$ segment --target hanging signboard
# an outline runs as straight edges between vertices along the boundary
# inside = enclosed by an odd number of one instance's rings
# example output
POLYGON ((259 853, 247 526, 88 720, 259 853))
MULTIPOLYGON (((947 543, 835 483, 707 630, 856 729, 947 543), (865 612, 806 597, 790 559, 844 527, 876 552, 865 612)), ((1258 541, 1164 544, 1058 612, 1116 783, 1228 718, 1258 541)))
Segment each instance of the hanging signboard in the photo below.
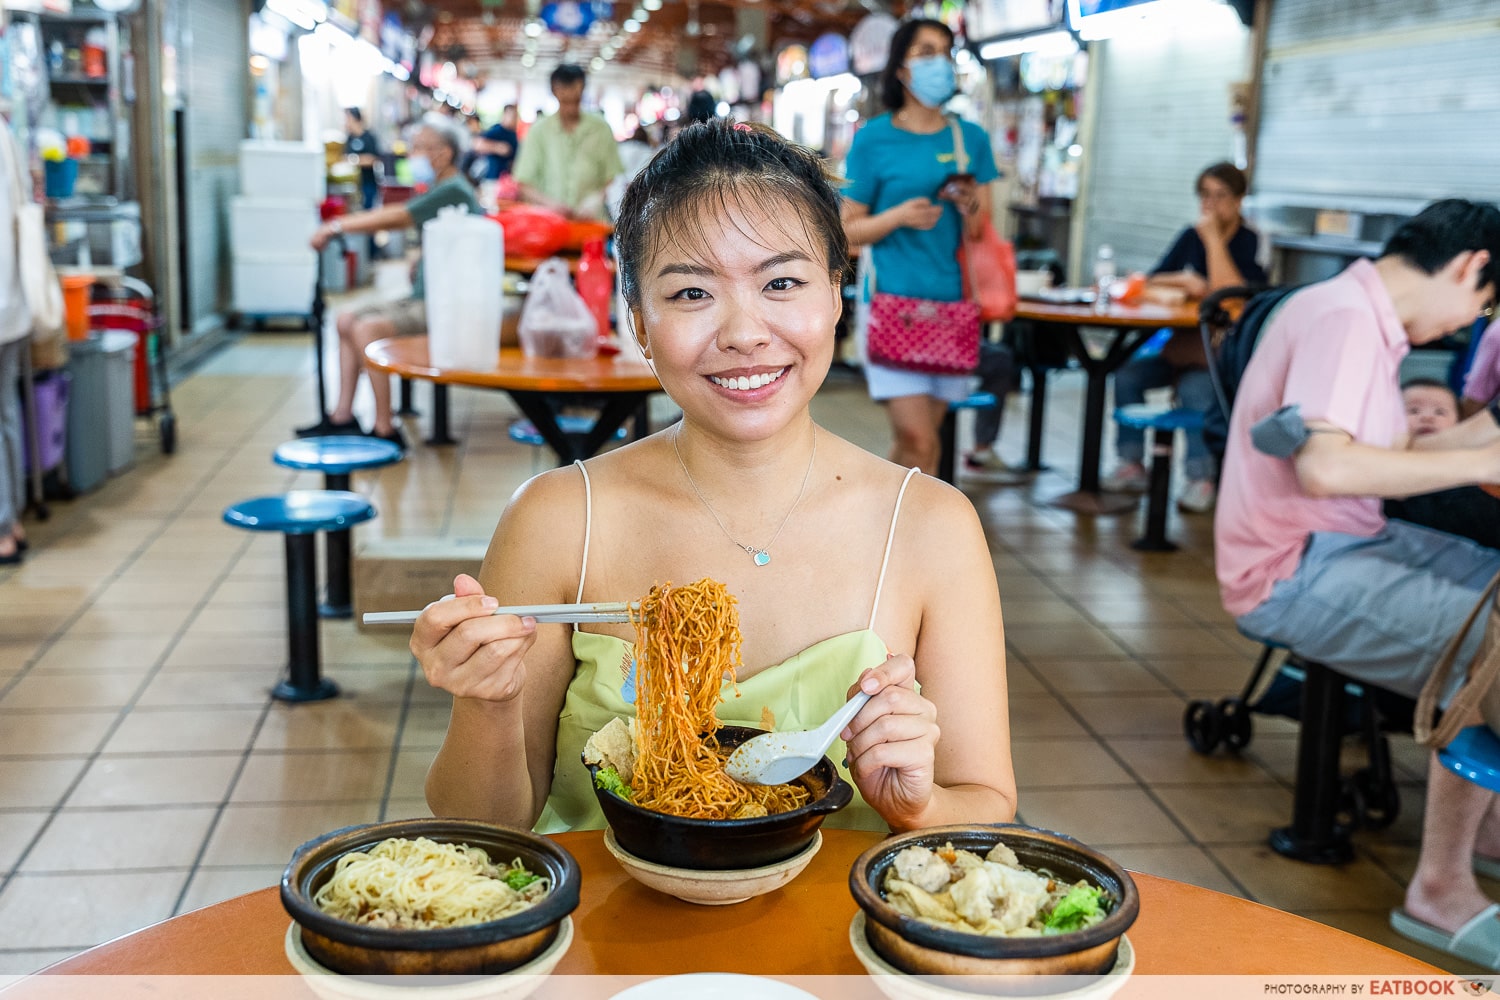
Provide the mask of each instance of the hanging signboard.
POLYGON ((847 73, 849 69, 849 44, 843 36, 831 32, 823 35, 814 41, 808 51, 808 66, 811 76, 816 79, 847 73))
POLYGON ((890 41, 898 26, 897 20, 889 14, 875 13, 865 17, 856 26, 849 38, 850 58, 853 72, 861 76, 882 71, 888 57, 890 41))
POLYGON ((583 0, 558 0, 542 5, 539 16, 548 29, 556 33, 577 36, 585 35, 596 21, 607 20, 613 15, 612 3, 583 0))
POLYGON ((808 53, 806 48, 798 43, 783 48, 776 60, 776 83, 782 85, 808 76, 808 53))

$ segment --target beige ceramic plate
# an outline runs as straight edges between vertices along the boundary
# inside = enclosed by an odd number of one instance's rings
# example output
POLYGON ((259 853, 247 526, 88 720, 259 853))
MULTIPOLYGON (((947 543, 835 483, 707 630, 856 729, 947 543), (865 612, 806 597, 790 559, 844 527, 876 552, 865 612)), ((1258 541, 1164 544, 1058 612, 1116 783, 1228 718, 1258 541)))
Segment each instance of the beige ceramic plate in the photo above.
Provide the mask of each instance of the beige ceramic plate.
POLYGON ((649 887, 689 902, 707 905, 725 905, 739 902, 774 890, 789 882, 807 866, 822 845, 821 831, 817 833, 807 848, 790 858, 761 868, 723 871, 693 870, 668 867, 643 860, 623 850, 616 840, 612 830, 606 828, 605 845, 631 876, 649 887))
MULTIPOLYGON (((979 996, 980 992, 961 989, 965 976, 912 976, 892 966, 871 947, 865 934, 866 916, 861 910, 853 919, 850 929, 850 943, 855 954, 881 992, 890 1000, 959 1000, 979 996)), ((1049 977, 1057 982, 1057 992, 1034 993, 1027 989, 1026 996, 1051 1000, 1108 1000, 1122 987, 1133 970, 1135 962, 1133 948, 1127 936, 1121 936, 1115 965, 1109 972, 1099 976, 1063 976, 1049 977)))
POLYGON ((324 1000, 409 1000, 417 995, 445 1000, 522 1000, 538 989, 567 952, 573 937, 573 924, 570 917, 563 917, 553 944, 531 961, 506 973, 481 977, 411 976, 386 976, 356 977, 339 974, 323 966, 310 956, 303 946, 298 925, 291 922, 285 940, 285 949, 289 961, 314 993, 324 1000))

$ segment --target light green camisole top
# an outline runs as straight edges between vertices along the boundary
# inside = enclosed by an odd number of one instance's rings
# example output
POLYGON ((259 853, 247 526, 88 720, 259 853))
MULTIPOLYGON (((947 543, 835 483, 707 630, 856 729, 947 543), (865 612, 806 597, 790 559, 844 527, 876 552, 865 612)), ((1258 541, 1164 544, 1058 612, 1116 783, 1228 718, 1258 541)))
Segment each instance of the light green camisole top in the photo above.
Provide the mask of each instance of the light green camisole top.
MULTIPOLYGON (((770 707, 778 731, 816 728, 847 701, 847 692, 864 669, 880 665, 887 656, 886 645, 873 630, 901 501, 915 468, 908 473, 897 496, 867 628, 827 638, 739 683, 738 694, 728 685, 717 715, 725 723, 761 728, 762 709, 770 707)), ((575 626, 572 643, 576 664, 559 720, 551 792, 534 830, 544 834, 580 829, 600 829, 606 825, 580 756, 588 738, 615 717, 632 718, 635 706, 622 693, 633 658, 633 644, 616 636, 579 631, 575 626)), ((853 803, 827 819, 826 826, 885 831, 888 825, 863 799, 856 786, 853 803)), ((846 781, 854 785, 843 762, 845 747, 840 740, 827 752, 846 781)), ((591 522, 592 496, 586 468, 577 462, 584 477, 587 515, 591 522)), ((589 533, 586 526, 583 573, 586 577, 589 533)), ((581 578, 577 599, 582 602, 583 582, 581 578)))

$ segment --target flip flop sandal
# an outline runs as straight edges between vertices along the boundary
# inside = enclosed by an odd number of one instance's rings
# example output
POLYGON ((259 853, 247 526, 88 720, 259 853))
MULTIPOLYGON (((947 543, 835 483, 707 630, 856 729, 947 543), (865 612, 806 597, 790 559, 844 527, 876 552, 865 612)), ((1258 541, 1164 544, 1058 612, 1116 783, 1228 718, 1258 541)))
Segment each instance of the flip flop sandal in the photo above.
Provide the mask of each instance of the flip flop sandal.
POLYGON ((1415 918, 1400 908, 1391 911, 1390 924, 1393 930, 1412 941, 1480 965, 1492 970, 1500 971, 1500 918, 1500 904, 1492 904, 1451 934, 1415 918))

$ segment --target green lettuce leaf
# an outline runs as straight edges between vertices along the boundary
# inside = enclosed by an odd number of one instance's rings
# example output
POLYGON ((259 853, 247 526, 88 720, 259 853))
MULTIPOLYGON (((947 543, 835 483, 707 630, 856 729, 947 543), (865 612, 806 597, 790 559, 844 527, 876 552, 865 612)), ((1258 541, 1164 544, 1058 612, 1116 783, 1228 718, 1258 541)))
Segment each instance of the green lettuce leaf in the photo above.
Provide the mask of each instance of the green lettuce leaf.
POLYGON ((615 768, 611 767, 600 768, 595 772, 594 781, 595 785, 620 797, 628 800, 632 798, 634 792, 621 778, 615 768))
POLYGON ((1058 934, 1080 930, 1102 919, 1105 914, 1105 895, 1102 890, 1085 884, 1080 884, 1072 887, 1044 919, 1044 934, 1058 934))
POLYGON ((503 877, 506 884, 512 889, 518 891, 539 880, 540 876, 534 874, 523 868, 515 868, 507 871, 503 877))

